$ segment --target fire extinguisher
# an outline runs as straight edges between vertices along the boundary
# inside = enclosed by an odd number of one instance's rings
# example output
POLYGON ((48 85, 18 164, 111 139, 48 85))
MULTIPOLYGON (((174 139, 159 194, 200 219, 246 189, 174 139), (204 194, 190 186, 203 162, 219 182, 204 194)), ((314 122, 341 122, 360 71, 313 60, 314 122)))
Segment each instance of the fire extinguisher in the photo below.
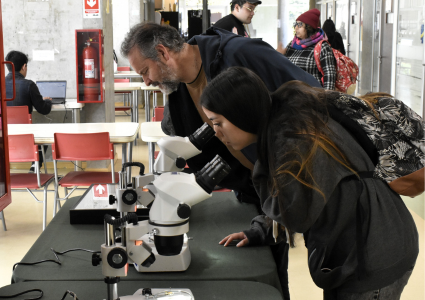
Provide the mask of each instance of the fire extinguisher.
POLYGON ((84 44, 88 45, 83 49, 82 55, 84 66, 83 83, 84 87, 83 92, 84 90, 84 101, 95 101, 99 100, 100 79, 98 75, 98 55, 96 49, 92 47, 90 41, 88 41, 84 44))

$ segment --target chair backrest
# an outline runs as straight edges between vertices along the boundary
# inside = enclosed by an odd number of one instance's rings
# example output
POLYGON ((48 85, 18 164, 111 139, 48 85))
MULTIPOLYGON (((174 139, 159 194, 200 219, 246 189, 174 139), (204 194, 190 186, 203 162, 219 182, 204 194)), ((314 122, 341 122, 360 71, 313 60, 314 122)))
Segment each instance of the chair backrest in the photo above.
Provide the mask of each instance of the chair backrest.
POLYGON ((163 106, 159 106, 154 108, 154 116, 152 117, 152 121, 154 122, 158 122, 163 120, 164 108, 163 106))
POLYGON ((39 161, 38 150, 38 146, 34 142, 34 138, 33 134, 24 134, 20 135, 8 135, 9 147, 9 162, 22 162, 35 161, 39 161))
POLYGON ((10 124, 31 124, 32 122, 31 114, 29 114, 28 107, 26 106, 8 106, 7 109, 7 123, 10 124))
POLYGON ((130 79, 114 79, 114 82, 118 83, 119 82, 130 82, 130 79))
POLYGON ((113 145, 110 141, 108 132, 101 132, 99 133, 83 133, 79 134, 61 133, 54 133, 54 143, 52 146, 52 156, 54 160, 71 160, 84 161, 103 160, 114 159, 114 152, 113 145))
POLYGON ((117 71, 130 71, 130 66, 120 66, 122 67, 117 67, 117 71))

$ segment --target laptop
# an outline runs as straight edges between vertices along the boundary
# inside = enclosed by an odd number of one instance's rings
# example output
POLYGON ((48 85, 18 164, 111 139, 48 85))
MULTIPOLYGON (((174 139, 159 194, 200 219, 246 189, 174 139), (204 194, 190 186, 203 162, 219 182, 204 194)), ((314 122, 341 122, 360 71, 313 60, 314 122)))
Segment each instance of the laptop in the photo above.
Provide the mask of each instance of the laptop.
POLYGON ((63 104, 65 103, 66 95, 66 81, 37 81, 36 84, 39 90, 41 95, 44 97, 48 97, 52 98, 52 104, 63 104))

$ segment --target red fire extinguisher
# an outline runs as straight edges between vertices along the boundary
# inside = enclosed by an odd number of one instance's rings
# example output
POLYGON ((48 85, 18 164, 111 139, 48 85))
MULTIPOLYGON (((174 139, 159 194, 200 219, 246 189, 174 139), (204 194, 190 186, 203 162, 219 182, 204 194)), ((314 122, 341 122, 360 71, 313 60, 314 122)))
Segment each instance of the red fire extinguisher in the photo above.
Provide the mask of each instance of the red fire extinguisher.
POLYGON ((82 57, 84 65, 84 73, 83 77, 84 91, 84 101, 95 101, 99 100, 99 96, 100 80, 98 73, 98 55, 96 49, 90 45, 90 41, 86 42, 87 47, 83 48, 82 57))

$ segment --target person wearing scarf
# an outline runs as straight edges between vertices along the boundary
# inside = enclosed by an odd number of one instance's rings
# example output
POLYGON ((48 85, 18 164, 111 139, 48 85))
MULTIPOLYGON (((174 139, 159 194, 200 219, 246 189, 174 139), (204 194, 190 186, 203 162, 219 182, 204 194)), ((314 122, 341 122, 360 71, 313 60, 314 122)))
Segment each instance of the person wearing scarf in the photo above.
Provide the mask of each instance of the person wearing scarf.
MULTIPOLYGON (((319 27, 320 17, 320 11, 317 9, 312 9, 299 16, 294 24, 295 35, 292 41, 288 45, 283 53, 289 60, 302 69, 312 75, 322 84, 322 75, 317 66, 314 57, 314 50, 317 43, 322 40, 327 40, 325 32, 319 27)), ((336 61, 331 46, 327 43, 322 43, 320 55, 320 62, 324 72, 324 81, 323 88, 330 90, 335 90, 336 72, 336 61)))

